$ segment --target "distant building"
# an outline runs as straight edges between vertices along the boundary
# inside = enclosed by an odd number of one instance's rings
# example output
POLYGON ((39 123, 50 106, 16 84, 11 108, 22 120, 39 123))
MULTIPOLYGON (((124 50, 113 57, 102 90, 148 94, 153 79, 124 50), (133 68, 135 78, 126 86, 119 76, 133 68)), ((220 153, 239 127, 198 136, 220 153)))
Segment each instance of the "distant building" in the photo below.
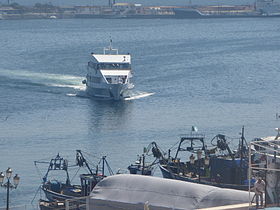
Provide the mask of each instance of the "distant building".
POLYGON ((23 11, 19 9, 15 9, 12 7, 0 7, 0 13, 1 15, 10 14, 21 14, 23 11))
POLYGON ((255 8, 256 6, 256 10, 260 12, 264 15, 270 16, 271 15, 280 15, 280 4, 275 2, 272 0, 257 0, 256 3, 255 8))

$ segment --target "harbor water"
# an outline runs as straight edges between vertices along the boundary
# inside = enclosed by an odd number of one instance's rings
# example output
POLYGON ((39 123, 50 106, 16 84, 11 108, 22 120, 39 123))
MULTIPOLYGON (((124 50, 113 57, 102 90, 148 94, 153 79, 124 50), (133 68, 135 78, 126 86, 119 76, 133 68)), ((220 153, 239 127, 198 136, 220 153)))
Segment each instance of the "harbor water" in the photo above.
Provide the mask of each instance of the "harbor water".
MULTIPOLYGON (((245 136, 248 141, 256 138, 275 134, 274 128, 279 127, 280 119, 276 120, 276 113, 280 112, 279 96, 280 90, 279 82, 280 64, 280 27, 278 18, 238 18, 236 19, 195 19, 191 20, 159 19, 146 20, 136 19, 73 19, 0 21, 0 155, 0 171, 4 171, 9 167, 21 177, 19 187, 11 192, 11 205, 30 204, 39 186, 44 170, 39 173, 34 165, 34 160, 48 160, 58 153, 72 161, 75 157, 75 150, 80 149, 97 156, 105 155, 113 170, 125 169, 150 142, 155 141, 166 151, 179 140, 180 134, 188 133, 193 125, 198 127, 199 131, 205 133, 208 141, 217 134, 221 133, 234 138, 231 144, 238 144, 241 128, 245 125, 245 136), (116 102, 92 99, 85 97, 82 81, 86 74, 86 66, 91 52, 102 52, 102 48, 108 45, 111 38, 114 45, 120 52, 132 54, 135 88, 133 94, 137 97, 133 100, 116 102)), ((6 200, 6 190, 0 187, 0 207, 5 206, 6 200)), ((41 196, 38 192, 35 201, 41 196)))

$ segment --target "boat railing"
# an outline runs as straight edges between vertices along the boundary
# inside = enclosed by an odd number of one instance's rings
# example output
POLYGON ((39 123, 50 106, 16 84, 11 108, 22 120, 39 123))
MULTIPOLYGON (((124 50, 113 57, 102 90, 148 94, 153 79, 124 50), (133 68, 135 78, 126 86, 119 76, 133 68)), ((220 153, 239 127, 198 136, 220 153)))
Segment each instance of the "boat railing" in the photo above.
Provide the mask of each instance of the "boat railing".
POLYGON ((111 47, 104 48, 103 51, 104 55, 113 55, 111 54, 115 55, 118 55, 118 49, 113 48, 110 46, 111 47))
POLYGON ((76 209, 82 209, 89 210, 90 208, 89 204, 90 196, 84 196, 86 197, 82 197, 70 199, 65 200, 65 210, 76 209))
POLYGON ((189 139, 204 139, 205 138, 205 134, 202 133, 192 132, 188 134, 180 134, 180 138, 189 139))
MULTIPOLYGON (((279 146, 280 142, 280 139, 272 139, 264 141, 266 140, 251 141, 249 144, 249 157, 252 157, 254 155, 255 159, 249 158, 249 174, 248 176, 249 180, 257 178, 264 180, 265 186, 265 207, 269 206, 271 207, 280 206, 280 198, 279 194, 280 188, 279 180, 280 174, 280 150, 279 146)), ((250 207, 252 204, 252 200, 250 196, 251 192, 252 194, 253 187, 249 181, 249 199, 250 207)))

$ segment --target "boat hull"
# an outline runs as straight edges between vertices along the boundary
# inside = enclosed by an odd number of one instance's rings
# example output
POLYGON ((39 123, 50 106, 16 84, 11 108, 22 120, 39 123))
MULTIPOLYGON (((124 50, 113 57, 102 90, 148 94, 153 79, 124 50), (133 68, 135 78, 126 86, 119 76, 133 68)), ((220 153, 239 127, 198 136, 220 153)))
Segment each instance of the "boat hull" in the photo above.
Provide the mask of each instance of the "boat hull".
POLYGON ((45 194, 46 198, 50 201, 63 201, 67 199, 72 199, 77 197, 81 197, 79 196, 71 196, 55 192, 50 190, 43 187, 42 188, 42 189, 45 194))
POLYGON ((190 177, 185 176, 176 174, 170 171, 165 167, 161 164, 159 164, 159 167, 161 171, 164 178, 173 179, 189 182, 197 183, 202 184, 209 185, 222 188, 227 188, 239 190, 248 190, 248 185, 242 185, 230 184, 211 182, 203 180, 194 179, 190 177))
POLYGON ((86 91, 89 96, 112 100, 121 100, 127 97, 124 94, 125 92, 129 90, 128 85, 126 84, 105 84, 104 86, 100 87, 95 87, 87 86, 86 91))

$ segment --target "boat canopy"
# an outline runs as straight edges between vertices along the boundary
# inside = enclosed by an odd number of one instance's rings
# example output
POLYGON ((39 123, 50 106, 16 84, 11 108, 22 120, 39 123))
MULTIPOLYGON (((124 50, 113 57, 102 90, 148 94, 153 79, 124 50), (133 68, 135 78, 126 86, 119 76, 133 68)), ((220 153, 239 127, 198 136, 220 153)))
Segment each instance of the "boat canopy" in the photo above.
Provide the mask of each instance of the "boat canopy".
POLYGON ((148 204, 151 209, 177 209, 192 210, 202 208, 208 208, 218 206, 235 204, 248 203, 249 196, 248 192, 221 188, 176 180, 167 179, 155 177, 136 175, 122 174, 107 177, 97 184, 90 195, 90 209, 104 209, 108 210, 119 209, 143 209, 144 203, 148 204))
POLYGON ((129 54, 125 54, 119 55, 121 54, 116 55, 106 54, 92 54, 92 57, 97 61, 95 62, 102 63, 131 63, 131 56, 129 54))

